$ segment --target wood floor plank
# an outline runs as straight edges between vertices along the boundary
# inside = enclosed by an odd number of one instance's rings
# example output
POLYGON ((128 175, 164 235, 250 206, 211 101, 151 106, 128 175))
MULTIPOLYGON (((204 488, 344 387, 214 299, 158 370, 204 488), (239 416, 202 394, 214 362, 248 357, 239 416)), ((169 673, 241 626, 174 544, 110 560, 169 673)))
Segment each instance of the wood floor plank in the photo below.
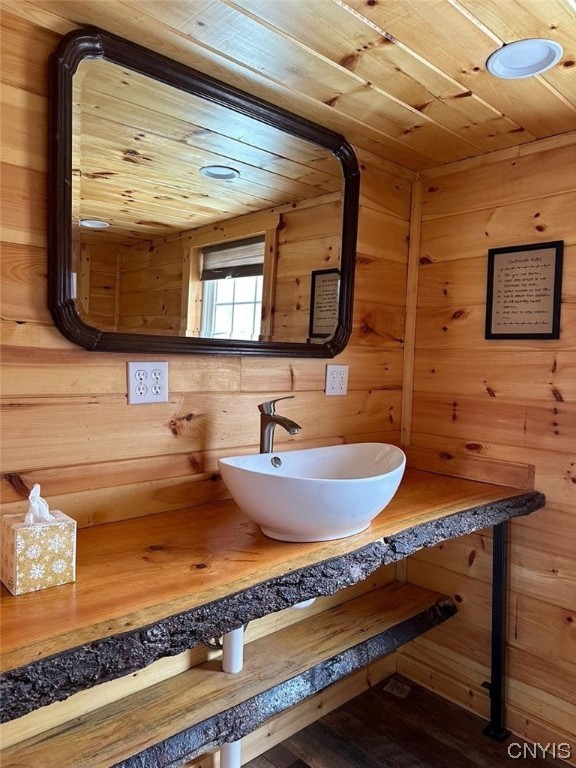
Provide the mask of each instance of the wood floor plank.
POLYGON ((276 768, 275 764, 273 763, 264 756, 259 756, 251 761, 252 768, 276 768))
POLYGON ((373 761, 361 750, 356 748, 355 742, 336 738, 327 732, 323 724, 319 720, 288 739, 288 743, 291 751, 305 761, 312 768, 324 768, 328 766, 332 768, 378 768, 377 763, 373 761))
MULTIPOLYGON (((295 755, 282 744, 278 744, 267 752, 265 755, 268 759, 273 767, 274 768, 294 768, 295 764, 300 761, 295 760, 295 755)), ((254 765, 252 768, 256 768, 254 765)))
MULTIPOLYGON (((508 744, 523 742, 514 735, 504 744, 493 741, 483 735, 484 721, 473 713, 463 709, 397 674, 345 703, 261 756, 269 760, 269 764, 252 761, 244 768, 326 768, 510 768, 511 758, 508 753, 508 744)), ((524 758, 515 758, 515 765, 536 768, 550 768, 560 762, 536 757, 524 758)))
MULTIPOLYGON (((415 768, 428 768, 427 756, 434 751, 434 739, 425 731, 421 731, 408 721, 400 731, 394 717, 383 716, 377 709, 378 701, 374 696, 374 704, 367 709, 364 702, 356 712, 344 707, 334 713, 334 717, 326 719, 324 726, 342 741, 353 739, 359 756, 358 762, 353 764, 355 768, 365 764, 379 768, 383 766, 408 766, 415 768)), ((438 768, 467 768, 467 764, 458 760, 456 755, 447 750, 438 763, 438 768)))
POLYGON ((474 765, 480 768, 493 768, 502 764, 495 762, 493 756, 475 755, 464 741, 439 730, 419 714, 418 710, 413 708, 414 693, 412 689, 406 701, 391 707, 386 705, 387 694, 381 696, 379 691, 374 690, 370 707, 366 711, 366 702, 359 702, 344 710, 354 713, 359 721, 362 716, 362 724, 367 734, 362 736, 362 741, 389 741, 398 745, 406 755, 400 765, 412 765, 419 760, 423 766, 438 768, 469 768, 474 765))

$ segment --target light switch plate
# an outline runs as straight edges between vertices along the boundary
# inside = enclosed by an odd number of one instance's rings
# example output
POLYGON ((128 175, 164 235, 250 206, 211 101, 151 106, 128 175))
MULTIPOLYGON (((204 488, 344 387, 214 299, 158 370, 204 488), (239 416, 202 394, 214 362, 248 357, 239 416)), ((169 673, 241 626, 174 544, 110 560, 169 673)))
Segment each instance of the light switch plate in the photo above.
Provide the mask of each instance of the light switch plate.
POLYGON ((127 386, 128 404, 160 403, 168 401, 168 362, 127 362, 127 386))

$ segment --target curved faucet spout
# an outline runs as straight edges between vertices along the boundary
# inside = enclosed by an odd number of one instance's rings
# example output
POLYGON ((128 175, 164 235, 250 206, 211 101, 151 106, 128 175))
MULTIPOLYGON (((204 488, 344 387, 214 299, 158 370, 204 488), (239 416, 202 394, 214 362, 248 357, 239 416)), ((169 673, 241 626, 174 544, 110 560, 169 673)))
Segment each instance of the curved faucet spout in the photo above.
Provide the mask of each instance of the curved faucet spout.
POLYGON ((273 443, 274 431, 277 424, 282 427, 291 435, 295 435, 301 430, 301 426, 289 418, 279 415, 275 413, 275 404, 278 400, 287 399, 292 399, 293 396, 283 398, 279 398, 263 403, 258 406, 260 413, 260 453, 270 453, 273 449, 273 443))

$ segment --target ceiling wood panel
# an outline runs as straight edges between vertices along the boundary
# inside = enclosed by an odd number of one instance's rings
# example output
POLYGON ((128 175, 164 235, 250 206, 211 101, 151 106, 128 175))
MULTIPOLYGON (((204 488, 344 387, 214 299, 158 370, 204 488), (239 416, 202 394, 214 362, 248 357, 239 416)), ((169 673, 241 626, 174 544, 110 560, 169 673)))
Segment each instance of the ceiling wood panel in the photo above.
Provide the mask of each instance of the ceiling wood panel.
POLYGON ((3 0, 2 9, 60 33, 80 25, 95 25, 128 38, 289 110, 342 133, 357 147, 411 171, 420 171, 576 130, 576 5, 574 0, 287 0, 278 3, 273 0, 3 0), (564 46, 564 55, 559 65, 540 77, 504 82, 486 73, 485 60, 500 45, 531 36, 551 37, 564 46))
MULTIPOLYGON (((336 64, 289 36, 270 29, 253 16, 247 16, 228 4, 215 0, 204 4, 156 0, 152 3, 138 3, 138 7, 159 21, 166 22, 214 50, 222 51, 249 69, 265 72, 268 77, 287 86, 292 90, 329 106, 383 132, 390 138, 408 146, 419 145, 428 154, 434 149, 438 162, 455 160, 475 153, 465 138, 456 135, 447 143, 443 140, 448 128, 435 122, 432 118, 415 110, 403 101, 392 98, 388 93, 347 67, 336 64)), ((292 0, 289 4, 292 13, 298 6, 292 0)), ((315 19, 314 28, 323 21, 315 19)))
MULTIPOLYGON (((480 160, 491 151, 508 150, 526 154, 536 139, 560 140, 576 131, 576 0, 287 0, 278 3, 273 0, 2 0, 2 11, 62 34, 78 26, 93 25, 129 39, 345 135, 358 151, 383 158, 388 168, 405 177, 472 158, 480 160), (508 81, 495 79, 485 70, 486 57, 504 44, 528 37, 548 37, 565 47, 560 64, 539 77, 508 81)), ((178 101, 155 92, 154 87, 142 85, 146 100, 156 104, 157 125, 141 124, 140 95, 131 101, 128 93, 92 94, 82 116, 95 148, 88 172, 96 175, 111 165, 126 166, 126 150, 135 148, 135 131, 144 127, 138 150, 155 162, 172 155, 174 172, 171 192, 158 184, 140 185, 140 195, 163 222, 188 194, 200 203, 193 221, 207 221, 213 205, 201 199, 202 188, 185 189, 181 166, 187 155, 213 163, 226 156, 231 138, 243 149, 237 157, 247 180, 258 184, 260 200, 302 198, 334 190, 334 176, 321 161, 304 169, 291 155, 290 146, 276 147, 266 128, 246 130, 241 117, 230 121, 225 138, 199 105, 193 125, 178 101), (118 113, 131 113, 135 119, 118 119, 118 113), (281 193, 280 199, 267 194, 272 187, 281 193), (205 132, 200 146, 194 134, 205 132), (272 175, 259 177, 259 168, 272 175)), ((103 205, 114 209, 112 186, 94 177, 84 190, 88 199, 96 199, 103 188, 103 205)), ((135 162, 129 172, 137 181, 145 170, 135 162)))
MULTIPOLYGON (((367 0, 348 0, 348 5, 410 48, 413 53, 422 57, 513 120, 523 129, 538 137, 552 135, 574 129, 576 118, 574 106, 565 102, 550 86, 545 76, 508 81, 503 81, 491 76, 484 67, 487 57, 504 42, 499 36, 454 0, 396 0, 368 5, 367 0)), ((547 24, 541 22, 536 25, 541 37, 554 37, 547 24)), ((571 33, 576 36, 576 16, 572 15, 571 33)), ((507 0, 498 0, 498 8, 506 6, 507 0)), ((525 35, 520 31, 512 39, 522 39, 525 35)), ((564 0, 568 10, 570 0, 564 0)))
MULTIPOLYGON (((314 0, 314 25, 303 27, 301 19, 309 5, 308 0, 291 0, 292 14, 288 16, 279 3, 262 4, 262 0, 227 0, 232 4, 274 26, 279 34, 288 34, 338 65, 353 72, 376 89, 411 107, 416 115, 420 113, 438 125, 443 126, 474 146, 476 150, 487 151, 517 144, 518 140, 511 132, 519 128, 517 124, 477 97, 462 85, 447 77, 400 45, 392 41, 342 5, 335 4, 334 0, 314 0), (324 30, 323 36, 318 36, 318 28, 324 30)), ((521 139, 527 141, 534 138, 527 134, 521 139)))
POLYGON ((73 187, 73 220, 98 219, 108 222, 107 239, 129 243, 145 238, 167 236, 219 221, 335 192, 341 193, 342 179, 340 164, 330 151, 256 120, 106 61, 89 59, 82 62, 74 78, 73 187), (208 165, 232 166, 240 176, 232 181, 214 181, 201 176, 200 169, 208 165))
POLYGON ((542 75, 542 79, 567 99, 571 105, 576 105, 576 78, 573 73, 576 66, 576 3, 563 0, 511 0, 505 3, 498 0, 460 0, 461 4, 480 21, 494 31, 503 42, 509 43, 515 40, 536 37, 552 38, 563 46, 564 54, 561 64, 542 75))

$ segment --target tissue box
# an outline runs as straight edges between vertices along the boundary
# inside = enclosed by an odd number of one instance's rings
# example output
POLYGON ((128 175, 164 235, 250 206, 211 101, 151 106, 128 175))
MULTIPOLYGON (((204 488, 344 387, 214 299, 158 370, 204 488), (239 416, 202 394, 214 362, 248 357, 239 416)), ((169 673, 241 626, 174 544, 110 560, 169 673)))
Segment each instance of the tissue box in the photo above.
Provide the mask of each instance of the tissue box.
POLYGON ((75 581, 76 539, 76 521, 58 510, 52 510, 51 514, 55 517, 54 521, 28 524, 24 522, 25 514, 6 515, 2 519, 2 535, 1 580, 12 594, 16 595, 34 591, 75 581))

